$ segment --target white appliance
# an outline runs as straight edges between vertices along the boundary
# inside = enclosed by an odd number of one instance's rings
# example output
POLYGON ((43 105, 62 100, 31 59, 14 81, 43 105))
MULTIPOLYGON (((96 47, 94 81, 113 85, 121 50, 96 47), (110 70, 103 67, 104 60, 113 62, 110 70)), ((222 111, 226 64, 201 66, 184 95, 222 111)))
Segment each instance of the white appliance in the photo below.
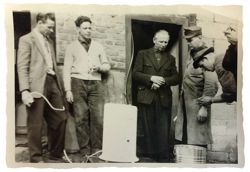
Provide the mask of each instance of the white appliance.
POLYGON ((104 116, 103 139, 103 146, 102 153, 99 157, 100 159, 113 162, 135 162, 139 160, 136 156, 136 142, 137 120, 137 107, 131 105, 121 104, 107 103, 104 107, 104 116))

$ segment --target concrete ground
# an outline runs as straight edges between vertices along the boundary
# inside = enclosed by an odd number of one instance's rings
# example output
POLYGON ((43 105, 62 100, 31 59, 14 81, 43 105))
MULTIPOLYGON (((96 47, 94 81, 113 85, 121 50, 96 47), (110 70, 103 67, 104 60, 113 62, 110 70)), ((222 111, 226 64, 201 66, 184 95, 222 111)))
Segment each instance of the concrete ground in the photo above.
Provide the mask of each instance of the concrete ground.
MULTIPOLYGON (((23 134, 18 134, 16 135, 15 152, 15 161, 18 163, 29 163, 29 156, 27 140, 27 135, 23 134)), ((88 157, 83 155, 82 153, 76 152, 67 152, 67 155, 72 162, 73 163, 107 163, 107 162, 98 158, 98 156, 102 153, 99 153, 96 155, 92 157, 88 157)), ((45 137, 42 141, 43 148, 44 158, 45 163, 62 163, 61 161, 51 160, 48 159, 47 140, 45 137)), ((155 163, 155 161, 147 157, 142 156, 138 155, 140 156, 136 156, 140 159, 139 160, 137 163, 155 163)), ((212 160, 207 160, 207 164, 224 164, 227 162, 220 162, 212 160)), ((175 163, 175 156, 174 158, 172 154, 172 158, 171 163, 175 163)))
MULTIPOLYGON (((18 163, 29 163, 29 155, 27 141, 27 136, 23 134, 18 134, 17 136, 16 134, 15 153, 15 161, 18 163)), ((97 157, 102 153, 97 154, 96 156, 90 157, 85 156, 78 152, 67 152, 67 155, 72 162, 73 163, 107 163, 97 157)), ((50 160, 46 157, 48 157, 47 144, 46 138, 44 138, 42 142, 44 154, 44 159, 45 163, 61 163, 61 161, 50 160)), ((139 159, 138 163, 153 163, 155 162, 151 159, 146 157, 138 157, 139 159)))

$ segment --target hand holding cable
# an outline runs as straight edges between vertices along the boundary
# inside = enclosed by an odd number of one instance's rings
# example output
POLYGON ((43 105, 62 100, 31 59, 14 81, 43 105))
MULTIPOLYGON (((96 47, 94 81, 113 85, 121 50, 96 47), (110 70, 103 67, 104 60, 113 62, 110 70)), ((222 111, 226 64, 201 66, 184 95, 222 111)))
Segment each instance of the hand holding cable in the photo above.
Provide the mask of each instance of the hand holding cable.
POLYGON ((22 101, 26 106, 30 107, 31 105, 34 101, 33 97, 31 93, 28 91, 26 90, 22 92, 22 101))
POLYGON ((60 111, 65 111, 65 107, 64 106, 60 109, 61 108, 57 108, 53 107, 46 97, 40 93, 36 92, 23 91, 22 94, 22 99, 23 103, 29 107, 31 106, 31 105, 34 101, 34 99, 32 95, 35 94, 37 94, 41 96, 48 104, 53 110, 60 111))

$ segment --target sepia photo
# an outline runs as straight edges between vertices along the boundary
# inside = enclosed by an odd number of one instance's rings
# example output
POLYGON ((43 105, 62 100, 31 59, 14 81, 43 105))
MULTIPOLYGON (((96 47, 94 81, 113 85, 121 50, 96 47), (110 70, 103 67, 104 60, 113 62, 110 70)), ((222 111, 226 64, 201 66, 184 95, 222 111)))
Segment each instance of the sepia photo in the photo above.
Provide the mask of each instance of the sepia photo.
POLYGON ((7 153, 7 166, 12 167, 61 168, 120 167, 244 167, 244 141, 242 103, 242 27, 243 25, 241 5, 221 6, 163 5, 151 6, 135 6, 43 4, 5 4, 5 15, 7 42, 8 75, 7 106, 7 148, 14 151, 7 153))

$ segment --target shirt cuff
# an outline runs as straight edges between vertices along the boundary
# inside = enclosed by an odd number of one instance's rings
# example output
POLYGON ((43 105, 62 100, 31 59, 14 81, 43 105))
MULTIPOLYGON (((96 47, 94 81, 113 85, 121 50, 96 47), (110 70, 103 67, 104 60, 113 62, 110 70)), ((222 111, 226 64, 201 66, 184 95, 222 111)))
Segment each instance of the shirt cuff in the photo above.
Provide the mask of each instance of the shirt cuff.
POLYGON ((29 89, 25 89, 21 91, 19 92, 21 93, 25 91, 31 92, 30 91, 29 89))

